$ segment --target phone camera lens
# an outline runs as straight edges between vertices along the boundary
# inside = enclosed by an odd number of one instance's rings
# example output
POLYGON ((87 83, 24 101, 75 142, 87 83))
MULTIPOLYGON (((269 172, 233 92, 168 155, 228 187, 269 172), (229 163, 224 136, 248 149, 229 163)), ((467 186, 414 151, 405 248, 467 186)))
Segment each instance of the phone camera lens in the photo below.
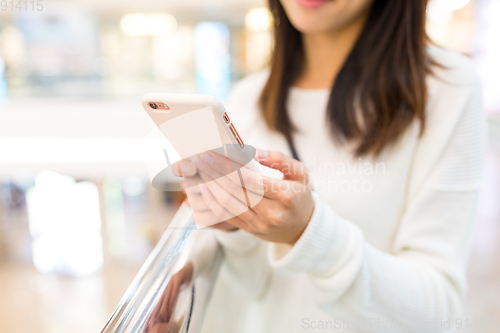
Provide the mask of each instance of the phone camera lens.
POLYGON ((156 109, 159 107, 154 103, 150 103, 149 105, 152 109, 156 109))

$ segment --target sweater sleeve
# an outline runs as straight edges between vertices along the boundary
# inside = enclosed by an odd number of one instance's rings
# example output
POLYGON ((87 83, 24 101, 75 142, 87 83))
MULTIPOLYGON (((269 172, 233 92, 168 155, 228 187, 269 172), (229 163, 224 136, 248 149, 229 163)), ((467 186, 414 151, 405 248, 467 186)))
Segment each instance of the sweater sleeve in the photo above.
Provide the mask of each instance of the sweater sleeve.
MULTIPOLYGON (((481 179, 486 143, 484 115, 482 111, 480 90, 478 85, 473 85, 465 102, 462 106, 455 126, 436 162, 413 195, 409 196, 396 233, 390 253, 381 251, 364 240, 363 233, 354 223, 341 217, 314 193, 315 211, 305 231, 293 247, 270 243, 268 255, 272 266, 307 273, 313 286, 316 303, 327 313, 335 317, 364 323, 373 320, 403 324, 402 332, 422 332, 421 325, 432 322, 437 323, 434 330, 427 328, 426 332, 440 331, 438 324, 445 318, 453 318, 459 314, 461 301, 466 291, 466 264, 472 240, 472 232, 479 186, 481 179)), ((381 331, 376 325, 368 325, 363 332, 381 331)))

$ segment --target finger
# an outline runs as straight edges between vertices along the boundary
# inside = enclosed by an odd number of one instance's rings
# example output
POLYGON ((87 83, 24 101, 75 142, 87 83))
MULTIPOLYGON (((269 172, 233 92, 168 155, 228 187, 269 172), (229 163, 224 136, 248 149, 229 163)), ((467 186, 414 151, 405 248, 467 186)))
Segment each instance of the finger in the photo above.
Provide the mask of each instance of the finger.
POLYGON ((220 204, 213 196, 203 183, 198 187, 200 187, 202 195, 205 204, 208 208, 208 211, 193 212, 193 217, 195 221, 198 226, 210 226, 217 223, 227 220, 235 216, 233 214, 220 205, 220 204))
POLYGON ((172 164, 172 172, 175 176, 180 177, 187 177, 194 176, 196 173, 196 168, 194 164, 189 160, 181 160, 172 164))
POLYGON ((187 192, 193 193, 193 191, 199 193, 199 190, 197 190, 197 185, 200 185, 198 184, 203 183, 203 181, 199 175, 197 175, 195 176, 187 177, 183 178, 183 182, 184 188, 187 192))
POLYGON ((205 197, 202 196, 204 203, 208 210, 193 210, 193 218, 195 222, 198 227, 214 227, 218 229, 230 230, 234 230, 241 227, 243 223, 240 219, 236 218, 233 214, 223 208, 213 196, 207 188, 206 190, 205 197))
POLYGON ((195 223, 198 228, 211 226, 218 223, 223 221, 220 217, 216 216, 214 212, 211 210, 207 210, 203 211, 193 211, 193 219, 195 223))
POLYGON ((185 177, 182 182, 184 191, 187 197, 186 200, 187 201, 189 206, 194 210, 204 210, 203 206, 198 204, 202 204, 197 200, 197 197, 201 195, 200 191, 197 185, 203 181, 200 177, 185 177), (193 178, 198 178, 197 180, 193 180, 193 178), (189 186, 185 185, 189 183, 189 186))
MULTIPOLYGON (((215 181, 226 192, 233 196, 243 204, 257 212, 257 206, 259 213, 265 205, 257 205, 264 199, 276 200, 286 204, 293 196, 293 191, 299 188, 304 188, 304 184, 296 181, 284 180, 278 180, 258 174, 250 169, 244 168, 227 176, 222 176, 208 164, 197 156, 193 161, 199 171, 198 172, 203 181, 206 183, 215 181), (242 183, 246 185, 258 182, 260 180, 255 180, 255 176, 260 177, 261 186, 263 191, 263 195, 259 195, 251 191, 246 191, 241 185, 242 183), (236 176, 239 180, 237 185, 233 182, 229 176, 236 176)), ((236 215, 243 212, 241 207, 239 211, 236 211, 223 205, 222 206, 227 210, 236 215)), ((225 200, 217 195, 215 195, 218 201, 225 200)))
POLYGON ((199 169, 199 173, 203 173, 206 177, 212 181, 215 181, 219 183, 221 187, 225 189, 229 193, 245 204, 252 206, 253 205, 249 203, 258 203, 264 194, 262 189, 260 195, 245 189, 242 183, 243 177, 241 171, 233 172, 232 174, 225 176, 221 174, 199 158, 195 158, 195 163, 198 169, 199 169), (236 180, 232 180, 231 178, 236 178, 236 180))
MULTIPOLYGON (((202 179, 206 180, 205 184, 201 185, 200 186, 203 198, 212 211, 218 210, 214 212, 216 215, 220 212, 228 211, 230 214, 230 218, 238 216, 241 219, 245 221, 252 221, 256 219, 257 215, 245 204, 244 204, 226 191, 216 182, 205 178, 206 176, 202 175, 202 179)), ((223 219, 229 222, 228 218, 223 219)))
POLYGON ((244 166, 228 158, 224 155, 219 154, 214 152, 205 152, 197 156, 209 164, 215 169, 223 175, 227 175, 243 167, 244 166))
POLYGON ((209 210, 209 208, 206 204, 202 197, 201 193, 190 193, 187 197, 190 208, 191 207, 193 211, 204 211, 209 210))
POLYGON ((290 180, 299 181, 305 184, 308 184, 308 176, 306 166, 302 163, 289 156, 286 155, 278 151, 268 151, 257 149, 257 154, 259 158, 259 162, 264 165, 282 172, 284 176, 284 180, 290 180))
POLYGON ((270 198, 275 198, 274 191, 267 193, 266 189, 276 189, 276 180, 263 175, 246 167, 242 167, 235 172, 225 175, 221 174, 220 167, 212 167, 218 163, 220 165, 222 159, 219 154, 211 153, 204 153, 201 157, 205 156, 205 159, 197 157, 193 159, 197 169, 206 173, 211 178, 217 181, 225 189, 244 203, 247 203, 245 193, 241 190, 242 186, 246 190, 250 205, 252 207, 258 203, 264 195, 270 198), (219 156, 212 159, 207 158, 208 155, 219 156))
POLYGON ((224 222, 220 222, 209 227, 220 230, 229 231, 235 231, 239 229, 231 224, 225 221, 224 222))
POLYGON ((252 170, 247 168, 241 168, 240 171, 241 178, 241 182, 248 191, 256 194, 260 197, 262 196, 266 197, 270 199, 276 199, 276 193, 279 188, 279 181, 281 180, 271 178, 263 175, 252 170))
POLYGON ((250 232, 251 228, 242 220, 238 217, 233 217, 227 220, 228 221, 223 221, 218 217, 211 211, 205 211, 201 212, 193 212, 193 218, 195 222, 198 227, 208 227, 218 229, 220 230, 233 231, 240 229, 250 232))
POLYGON ((216 173, 213 177, 214 179, 225 176, 238 186, 241 186, 241 178, 237 171, 244 173, 246 178, 248 178, 246 183, 243 184, 245 188, 259 195, 263 195, 262 175, 248 167, 248 165, 242 165, 216 153, 210 152, 202 153, 199 158, 194 160, 198 170, 200 170, 200 163, 210 166, 216 173))
POLYGON ((208 174, 214 179, 222 177, 227 177, 237 185, 241 186, 241 183, 237 173, 234 172, 237 171, 244 167, 244 166, 233 161, 232 161, 226 157, 216 153, 205 152, 196 157, 192 160, 195 164, 198 170, 203 171, 208 174), (209 166, 211 170, 204 170, 204 166, 209 166))

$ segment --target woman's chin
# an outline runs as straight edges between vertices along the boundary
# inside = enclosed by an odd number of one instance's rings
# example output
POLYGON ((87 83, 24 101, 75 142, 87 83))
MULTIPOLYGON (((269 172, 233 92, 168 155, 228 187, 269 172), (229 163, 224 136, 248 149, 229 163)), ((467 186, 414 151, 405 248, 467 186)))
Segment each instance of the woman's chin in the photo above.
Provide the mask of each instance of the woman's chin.
POLYGON ((331 22, 324 22, 324 20, 321 20, 319 16, 313 15, 307 15, 307 17, 301 17, 297 18, 291 22, 296 29, 300 32, 304 34, 309 34, 322 33, 334 30, 337 27, 331 22))
POLYGON ((358 21, 360 17, 367 15, 370 7, 374 0, 280 0, 289 20, 296 29, 302 33, 307 34, 328 32, 340 29, 354 22, 358 21))

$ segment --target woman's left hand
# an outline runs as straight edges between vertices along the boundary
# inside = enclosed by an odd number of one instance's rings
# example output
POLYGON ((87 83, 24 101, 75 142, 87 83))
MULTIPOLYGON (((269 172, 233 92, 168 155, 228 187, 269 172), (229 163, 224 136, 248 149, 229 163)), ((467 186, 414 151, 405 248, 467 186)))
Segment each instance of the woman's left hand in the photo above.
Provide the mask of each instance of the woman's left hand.
MULTIPOLYGON (((192 161, 196 167, 197 174, 183 174, 184 177, 201 177, 203 182, 198 185, 202 200, 201 206, 208 212, 238 228, 242 229, 266 241, 294 245, 306 227, 312 215, 314 208, 314 203, 309 184, 306 167, 298 161, 277 151, 269 151, 257 150, 259 163, 282 172, 284 176, 282 181, 264 176, 245 167, 240 169, 244 184, 259 184, 263 190, 260 194, 262 198, 257 204, 249 209, 242 209, 242 205, 247 206, 247 202, 241 194, 241 184, 233 184, 239 181, 239 177, 220 177, 226 167, 227 162, 225 157, 215 153, 209 152, 196 156, 192 161), (230 183, 232 179, 234 183, 230 183)), ((249 196, 256 194, 252 192, 252 186, 245 186, 249 196)), ((191 163, 184 160, 182 163, 191 163)), ((174 166, 173 170, 178 170, 174 166)))

